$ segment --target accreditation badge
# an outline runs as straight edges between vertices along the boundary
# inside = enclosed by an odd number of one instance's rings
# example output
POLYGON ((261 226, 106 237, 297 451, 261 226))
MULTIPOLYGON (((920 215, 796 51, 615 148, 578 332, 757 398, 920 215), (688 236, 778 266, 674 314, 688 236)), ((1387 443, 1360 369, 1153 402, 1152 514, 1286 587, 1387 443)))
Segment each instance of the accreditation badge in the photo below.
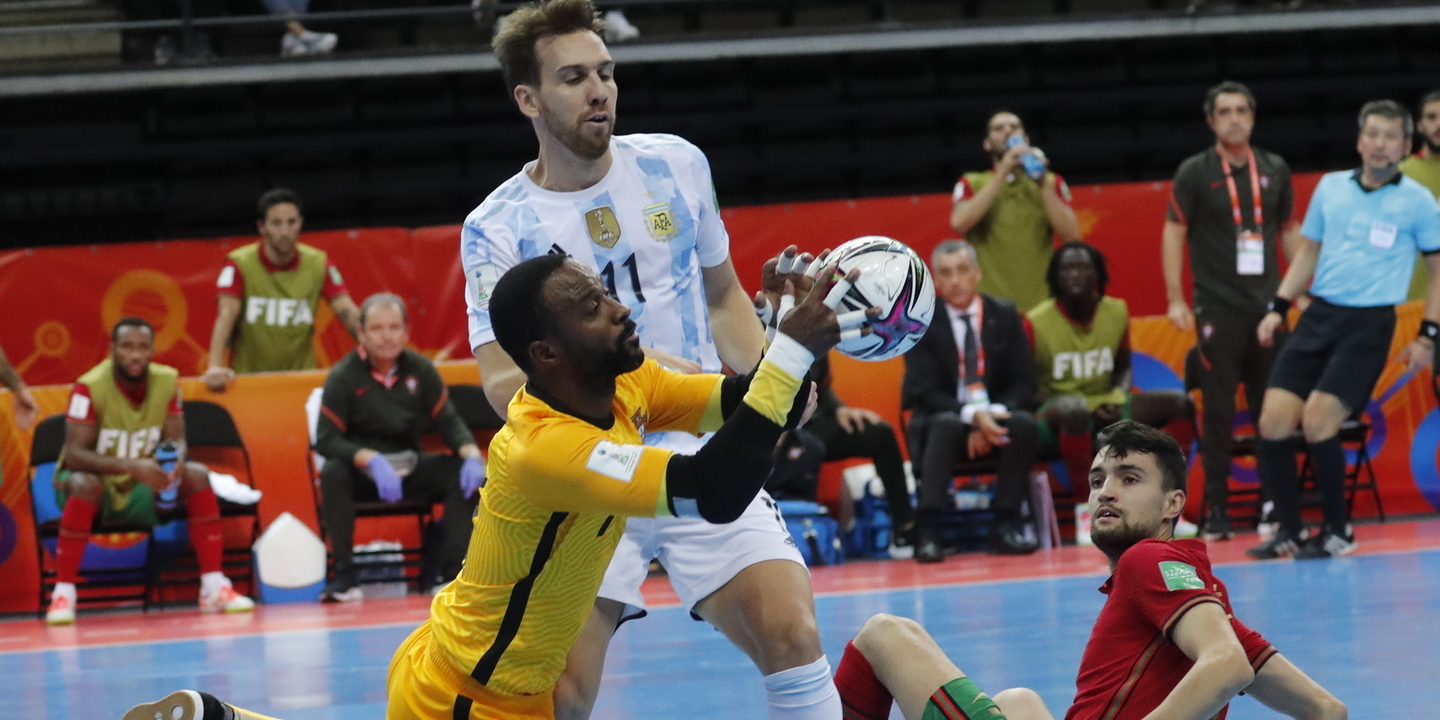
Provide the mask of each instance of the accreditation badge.
POLYGON ((1238 234, 1237 243, 1237 274, 1244 276, 1252 276, 1263 275, 1265 271, 1264 248, 1263 236, 1259 233, 1251 231, 1242 231, 1238 234))

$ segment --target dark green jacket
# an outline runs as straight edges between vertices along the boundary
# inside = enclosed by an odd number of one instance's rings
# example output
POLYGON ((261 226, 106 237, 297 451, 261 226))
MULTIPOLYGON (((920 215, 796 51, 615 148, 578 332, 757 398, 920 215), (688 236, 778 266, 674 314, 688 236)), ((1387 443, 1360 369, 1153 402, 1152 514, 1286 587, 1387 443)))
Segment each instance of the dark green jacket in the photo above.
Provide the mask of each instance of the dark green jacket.
POLYGON ((406 349, 398 359, 394 380, 388 388, 372 375, 368 361, 362 358, 358 349, 350 352, 331 369, 324 384, 315 451, 329 459, 351 461, 360 449, 370 449, 385 453, 420 450, 420 437, 427 432, 438 432, 453 451, 476 441, 450 402, 448 392, 434 365, 419 353, 406 349))

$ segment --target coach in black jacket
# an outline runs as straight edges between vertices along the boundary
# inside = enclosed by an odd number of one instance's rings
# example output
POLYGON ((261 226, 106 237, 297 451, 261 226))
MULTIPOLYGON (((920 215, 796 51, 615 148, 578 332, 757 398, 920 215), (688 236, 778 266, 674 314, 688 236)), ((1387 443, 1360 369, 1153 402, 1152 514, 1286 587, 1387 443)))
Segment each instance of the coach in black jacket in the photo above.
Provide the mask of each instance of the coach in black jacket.
POLYGON ((954 465, 958 459, 992 457, 999 462, 993 508, 995 519, 990 540, 991 553, 1021 554, 1035 551, 1035 542, 1026 540, 1019 517, 1037 447, 1036 421, 1028 410, 1037 393, 1032 353, 1020 316, 1012 302, 978 294, 977 289, 981 274, 973 247, 963 240, 947 240, 938 246, 931 258, 938 294, 943 298, 926 335, 907 353, 901 405, 912 412, 908 438, 912 460, 919 466, 919 502, 916 561, 937 563, 943 559, 938 523, 949 499, 954 465), (965 329, 979 324, 978 338, 965 329))

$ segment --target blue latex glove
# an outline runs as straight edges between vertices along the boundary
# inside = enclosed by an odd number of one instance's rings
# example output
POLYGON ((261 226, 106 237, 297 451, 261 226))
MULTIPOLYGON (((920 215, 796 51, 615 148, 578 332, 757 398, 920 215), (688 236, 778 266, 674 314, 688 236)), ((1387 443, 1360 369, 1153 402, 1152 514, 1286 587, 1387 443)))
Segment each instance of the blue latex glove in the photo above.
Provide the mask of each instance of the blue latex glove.
POLYGON ((459 478, 463 496, 468 499, 480 488, 484 486, 486 478, 486 472, 484 462, 479 458, 466 458, 462 466, 459 478))
POLYGON ((391 464, 383 455, 377 454, 368 462, 367 466, 375 482, 380 498, 387 502, 394 503, 402 499, 402 481, 391 464))

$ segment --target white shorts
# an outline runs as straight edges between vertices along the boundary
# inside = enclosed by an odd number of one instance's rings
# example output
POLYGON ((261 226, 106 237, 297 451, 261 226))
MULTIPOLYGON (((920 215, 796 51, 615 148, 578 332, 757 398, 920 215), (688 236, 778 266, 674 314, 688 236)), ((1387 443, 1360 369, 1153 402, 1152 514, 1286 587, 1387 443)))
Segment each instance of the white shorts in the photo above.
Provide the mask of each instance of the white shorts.
POLYGON ((762 490, 736 521, 726 524, 713 524, 697 518, 629 518, 597 596, 627 604, 620 622, 642 617, 647 613, 640 588, 647 576, 651 559, 658 559, 666 570, 671 584, 685 609, 692 612, 696 604, 722 587, 746 567, 769 560, 789 560, 806 567, 771 497, 762 490))

